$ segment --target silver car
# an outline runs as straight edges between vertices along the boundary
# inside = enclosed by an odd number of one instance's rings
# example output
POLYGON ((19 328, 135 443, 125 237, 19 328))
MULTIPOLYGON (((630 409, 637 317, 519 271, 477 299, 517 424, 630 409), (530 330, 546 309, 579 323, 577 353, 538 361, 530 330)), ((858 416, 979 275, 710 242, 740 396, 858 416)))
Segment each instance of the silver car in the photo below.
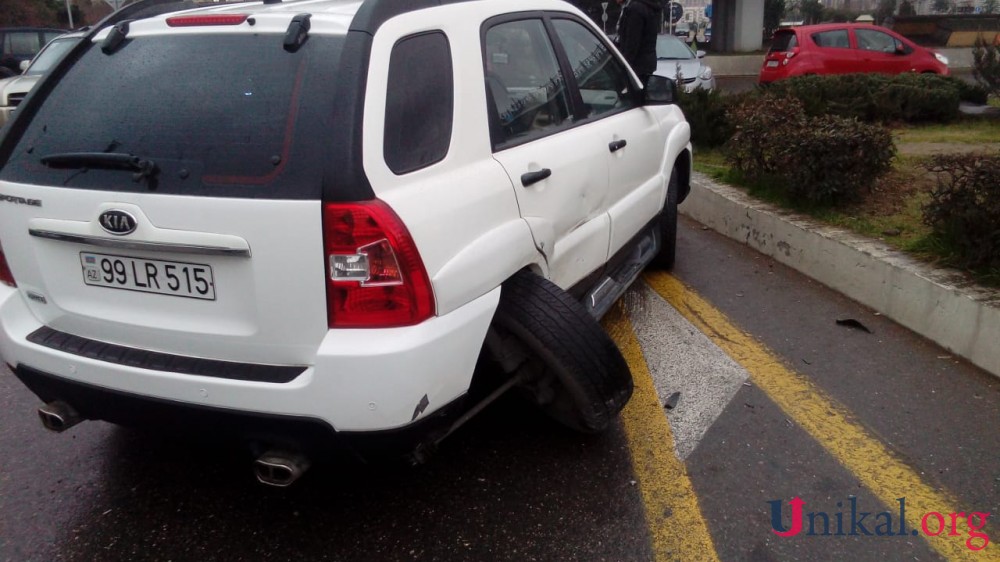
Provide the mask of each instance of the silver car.
POLYGON ((668 34, 658 35, 656 44, 657 68, 654 74, 666 77, 674 80, 688 92, 700 88, 711 91, 715 89, 715 79, 711 67, 704 63, 703 59, 706 53, 700 50, 695 52, 680 38, 668 34))
POLYGON ((21 75, 0 80, 0 127, 5 124, 20 103, 40 79, 73 47, 83 34, 79 33, 70 33, 58 37, 49 42, 26 67, 21 75))

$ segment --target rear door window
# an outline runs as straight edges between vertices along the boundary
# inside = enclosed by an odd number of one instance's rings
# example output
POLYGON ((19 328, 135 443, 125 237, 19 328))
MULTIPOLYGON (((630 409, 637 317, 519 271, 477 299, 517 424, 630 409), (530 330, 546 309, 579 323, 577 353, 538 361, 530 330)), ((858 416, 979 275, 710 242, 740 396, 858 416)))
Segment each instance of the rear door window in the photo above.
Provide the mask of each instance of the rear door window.
POLYGON ((859 49, 887 53, 896 53, 897 45, 902 46, 902 43, 898 41, 893 37, 880 31, 864 29, 856 29, 855 32, 859 49))
POLYGON ((813 34, 812 38, 817 46, 827 48, 842 48, 846 49, 850 48, 848 33, 847 29, 835 30, 821 32, 813 34))
POLYGON ((543 136, 561 129, 564 123, 568 124, 571 104, 565 81, 560 70, 555 53, 541 19, 527 19, 497 24, 486 30, 484 50, 487 89, 495 123, 494 140, 496 149, 543 136))
POLYGON ((233 197, 320 198, 325 141, 338 127, 330 121, 330 84, 336 83, 334 66, 343 38, 315 36, 294 54, 283 49, 283 35, 272 34, 150 36, 130 40, 110 56, 93 44, 60 80, 35 113, 0 173, 0 179, 24 183, 113 191, 154 191, 160 193, 233 197), (134 171, 95 163, 54 166, 41 163, 46 156, 97 152, 133 155, 155 163, 155 173, 136 178, 134 171))

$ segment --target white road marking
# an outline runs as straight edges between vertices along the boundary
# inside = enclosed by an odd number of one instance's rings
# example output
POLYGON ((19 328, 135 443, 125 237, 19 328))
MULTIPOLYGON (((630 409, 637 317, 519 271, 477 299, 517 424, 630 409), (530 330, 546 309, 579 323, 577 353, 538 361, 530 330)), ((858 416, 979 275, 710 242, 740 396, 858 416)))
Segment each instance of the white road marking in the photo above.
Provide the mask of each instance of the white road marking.
POLYGON ((641 280, 623 298, 625 309, 633 325, 662 405, 673 392, 680 392, 680 400, 675 408, 666 412, 673 434, 677 456, 683 460, 693 452, 709 427, 713 424, 749 377, 748 373, 641 280))

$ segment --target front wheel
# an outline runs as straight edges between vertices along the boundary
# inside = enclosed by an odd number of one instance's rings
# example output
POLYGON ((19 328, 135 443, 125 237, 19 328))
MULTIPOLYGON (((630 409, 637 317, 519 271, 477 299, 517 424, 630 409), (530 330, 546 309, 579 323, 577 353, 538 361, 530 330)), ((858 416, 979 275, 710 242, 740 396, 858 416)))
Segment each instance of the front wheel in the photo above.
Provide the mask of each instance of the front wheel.
POLYGON ((655 259, 656 266, 668 270, 674 267, 676 256, 676 246, 678 215, 678 191, 679 187, 678 170, 674 167, 669 181, 665 204, 660 217, 660 228, 661 248, 655 259))
POLYGON ((559 423, 584 433, 596 433, 606 429, 632 395, 633 383, 629 367, 615 344, 599 325, 573 297, 546 279, 525 270, 515 275, 503 284, 500 301, 492 327, 493 355, 504 368, 523 378, 519 386, 521 391, 535 402, 544 412, 559 423))

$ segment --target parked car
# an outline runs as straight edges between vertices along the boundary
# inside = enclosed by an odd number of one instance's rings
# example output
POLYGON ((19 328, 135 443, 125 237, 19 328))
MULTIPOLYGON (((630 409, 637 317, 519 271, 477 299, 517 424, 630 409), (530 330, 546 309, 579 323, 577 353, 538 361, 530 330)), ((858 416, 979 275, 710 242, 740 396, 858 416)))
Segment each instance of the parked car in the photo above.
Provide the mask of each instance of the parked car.
POLYGON ((691 39, 691 29, 689 24, 685 21, 681 21, 674 24, 673 31, 673 35, 682 39, 685 43, 690 43, 691 39))
POLYGON ((871 25, 843 23, 813 25, 782 29, 775 32, 770 50, 765 57, 758 80, 763 84, 790 77, 811 74, 839 74, 865 72, 896 74, 907 72, 949 74, 948 61, 945 56, 915 44, 911 41, 887 29, 871 25))
POLYGON ((17 107, 35 85, 61 58, 82 37, 83 33, 70 33, 56 38, 49 42, 30 63, 21 75, 0 80, 0 126, 4 125, 9 119, 17 107))
POLYGON ((700 50, 695 52, 683 40, 668 34, 658 35, 656 44, 657 62, 657 68, 654 74, 673 79, 683 86, 685 90, 689 92, 699 88, 711 91, 715 89, 716 83, 711 67, 704 63, 705 51, 700 50))
POLYGON ((319 0, 306 3, 233 4, 140 18, 149 1, 129 4, 84 37, 21 105, 0 140, 0 356, 43 404, 38 412, 46 427, 59 432, 87 418, 185 431, 233 433, 256 450, 255 473, 264 484, 288 485, 304 471, 311 454, 339 441, 364 454, 393 447, 417 462, 472 415, 512 388, 560 422, 583 433, 607 429, 633 392, 629 367, 598 321, 648 263, 670 268, 675 258, 677 207, 690 189, 691 138, 671 80, 653 75, 644 87, 589 17, 562 0, 472 1, 319 0))
POLYGON ((0 67, 0 78, 10 77, 21 73, 21 62, 31 60, 49 41, 66 32, 64 30, 45 28, 19 27, 21 28, 0 28, 0 67))

